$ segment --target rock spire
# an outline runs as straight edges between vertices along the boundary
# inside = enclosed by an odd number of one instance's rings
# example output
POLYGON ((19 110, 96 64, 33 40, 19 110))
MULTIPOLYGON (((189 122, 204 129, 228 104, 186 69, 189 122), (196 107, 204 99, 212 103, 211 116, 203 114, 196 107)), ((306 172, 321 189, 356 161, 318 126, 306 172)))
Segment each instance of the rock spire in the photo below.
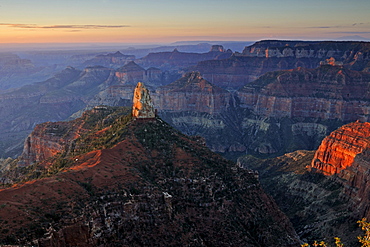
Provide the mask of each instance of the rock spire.
POLYGON ((138 83, 135 89, 133 99, 133 104, 132 115, 136 118, 144 119, 149 118, 154 118, 155 116, 155 112, 149 92, 149 91, 144 85, 142 82, 138 82, 138 83))

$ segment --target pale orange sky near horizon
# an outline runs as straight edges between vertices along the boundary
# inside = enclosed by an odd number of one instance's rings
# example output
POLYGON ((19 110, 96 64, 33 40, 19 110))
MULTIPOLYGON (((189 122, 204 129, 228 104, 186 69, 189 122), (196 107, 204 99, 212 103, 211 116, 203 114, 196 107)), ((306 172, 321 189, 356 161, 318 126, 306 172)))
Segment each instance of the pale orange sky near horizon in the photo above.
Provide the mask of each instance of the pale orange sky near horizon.
POLYGON ((159 0, 155 1, 145 0, 128 1, 120 0, 66 0, 62 1, 44 0, 27 1, 23 0, 0 0, 0 43, 151 43, 199 40, 248 41, 264 39, 300 39, 313 40, 333 39, 344 36, 360 36, 370 40, 370 0, 355 0, 351 1, 337 0, 327 0, 297 1, 287 0, 279 2, 271 0, 252 1, 248 0, 207 0, 199 1, 191 0, 187 1, 159 0))

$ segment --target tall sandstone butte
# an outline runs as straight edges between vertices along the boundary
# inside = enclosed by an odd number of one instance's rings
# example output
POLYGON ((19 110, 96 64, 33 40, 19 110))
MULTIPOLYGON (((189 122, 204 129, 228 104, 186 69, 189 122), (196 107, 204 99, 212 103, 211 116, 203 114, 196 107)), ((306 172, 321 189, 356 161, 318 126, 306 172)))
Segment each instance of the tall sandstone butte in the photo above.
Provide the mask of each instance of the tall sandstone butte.
POLYGON ((331 175, 336 174, 350 166, 354 163, 356 156, 366 150, 370 145, 370 123, 368 122, 362 123, 358 121, 343 126, 332 133, 324 139, 316 152, 311 164, 311 167, 315 168, 321 171, 326 175, 331 175))
POLYGON ((145 87, 143 83, 139 82, 138 83, 135 89, 133 99, 133 106, 132 113, 133 117, 143 119, 150 118, 154 118, 155 116, 155 112, 149 92, 149 90, 145 87))

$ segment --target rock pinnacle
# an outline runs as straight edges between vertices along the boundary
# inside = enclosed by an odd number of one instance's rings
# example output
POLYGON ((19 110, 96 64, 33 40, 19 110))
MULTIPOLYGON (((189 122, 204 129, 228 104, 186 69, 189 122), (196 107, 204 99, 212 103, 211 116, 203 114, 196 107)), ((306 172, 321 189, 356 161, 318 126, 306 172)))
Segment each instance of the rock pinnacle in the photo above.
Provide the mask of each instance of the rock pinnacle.
POLYGON ((155 116, 155 112, 148 89, 145 87, 143 83, 139 82, 138 83, 135 89, 133 99, 133 106, 132 113, 133 117, 142 119, 149 118, 154 118, 155 116))

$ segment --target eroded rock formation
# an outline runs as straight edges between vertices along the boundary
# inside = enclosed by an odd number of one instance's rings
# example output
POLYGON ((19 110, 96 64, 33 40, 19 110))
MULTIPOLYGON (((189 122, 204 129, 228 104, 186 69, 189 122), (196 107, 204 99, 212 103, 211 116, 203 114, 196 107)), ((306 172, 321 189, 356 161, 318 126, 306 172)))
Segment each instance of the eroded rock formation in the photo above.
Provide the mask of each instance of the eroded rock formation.
POLYGON ((143 83, 139 82, 136 87, 134 92, 133 101, 132 113, 133 117, 141 119, 155 118, 155 110, 150 96, 149 91, 144 85, 143 83))
POLYGON ((316 169, 323 172, 326 175, 331 175, 336 174, 354 164, 355 157, 369 147, 370 143, 370 123, 366 122, 365 123, 355 122, 343 126, 332 133, 324 139, 316 152, 313 160, 311 166, 316 169))

